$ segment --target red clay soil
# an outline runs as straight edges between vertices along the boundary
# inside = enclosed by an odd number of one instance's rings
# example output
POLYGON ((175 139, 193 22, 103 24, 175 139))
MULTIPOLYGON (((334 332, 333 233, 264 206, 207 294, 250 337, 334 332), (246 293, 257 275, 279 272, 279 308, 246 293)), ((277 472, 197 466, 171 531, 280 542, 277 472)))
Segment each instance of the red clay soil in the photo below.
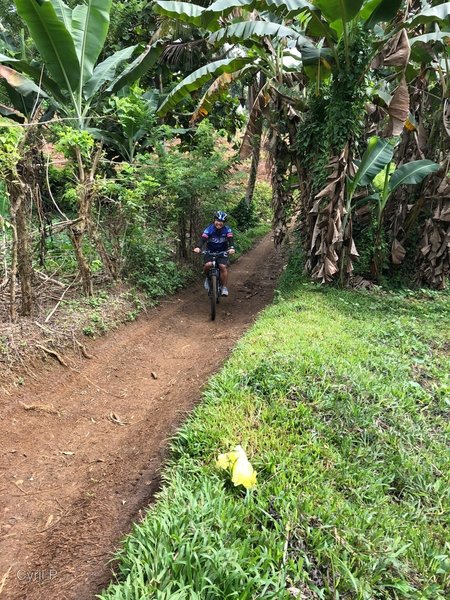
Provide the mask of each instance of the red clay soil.
POLYGON ((0 509, 2 513, 0 535, 0 598, 6 600, 89 600, 103 589, 112 578, 111 558, 121 540, 151 501, 160 484, 160 472, 167 454, 168 441, 200 398, 202 388, 211 374, 217 371, 243 333, 272 298, 274 286, 283 265, 269 237, 231 267, 230 296, 220 303, 215 323, 209 320, 207 297, 201 283, 174 296, 133 323, 122 327, 102 339, 91 341, 87 347, 91 360, 65 355, 69 368, 53 364, 43 368, 35 381, 28 383, 0 402, 1 435, 0 440, 0 509))

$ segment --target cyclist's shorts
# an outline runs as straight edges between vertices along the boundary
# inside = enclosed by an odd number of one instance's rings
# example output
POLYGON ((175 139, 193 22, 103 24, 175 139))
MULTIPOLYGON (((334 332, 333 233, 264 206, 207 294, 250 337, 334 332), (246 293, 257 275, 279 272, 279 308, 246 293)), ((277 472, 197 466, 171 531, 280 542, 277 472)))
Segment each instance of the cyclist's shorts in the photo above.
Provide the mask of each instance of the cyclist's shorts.
MULTIPOLYGON (((229 257, 223 256, 219 256, 215 258, 218 265, 226 265, 228 266, 230 264, 229 257)), ((207 253, 204 256, 204 264, 208 263, 206 262, 211 262, 211 255, 207 253)))

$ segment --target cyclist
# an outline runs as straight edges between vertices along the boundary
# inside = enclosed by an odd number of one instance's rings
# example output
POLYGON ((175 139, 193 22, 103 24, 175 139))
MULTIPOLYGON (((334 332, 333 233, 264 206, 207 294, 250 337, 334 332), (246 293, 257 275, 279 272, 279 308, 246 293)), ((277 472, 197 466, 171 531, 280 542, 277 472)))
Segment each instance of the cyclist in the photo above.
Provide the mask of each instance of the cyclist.
MULTIPOLYGON (((203 232, 198 244, 193 250, 196 253, 200 253, 204 244, 206 244, 206 253, 204 259, 204 271, 206 276, 212 264, 210 255, 207 252, 227 252, 232 255, 235 251, 233 244, 233 233, 230 227, 224 225, 227 218, 227 213, 223 211, 218 211, 214 214, 213 223, 208 226, 203 232)), ((222 285, 222 296, 228 296, 228 271, 229 259, 225 256, 220 256, 216 259, 220 270, 220 277, 222 285)), ((206 288, 207 282, 204 283, 206 288)))

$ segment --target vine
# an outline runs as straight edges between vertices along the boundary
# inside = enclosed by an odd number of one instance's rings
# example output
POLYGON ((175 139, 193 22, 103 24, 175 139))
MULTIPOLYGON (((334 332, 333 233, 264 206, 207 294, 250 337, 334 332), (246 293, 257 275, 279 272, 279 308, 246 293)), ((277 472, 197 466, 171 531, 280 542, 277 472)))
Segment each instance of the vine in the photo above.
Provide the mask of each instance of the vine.
POLYGON ((338 51, 340 68, 334 72, 331 80, 322 84, 321 93, 317 95, 315 86, 311 86, 308 112, 304 122, 298 129, 295 148, 298 158, 310 180, 311 195, 315 195, 325 184, 327 177, 326 168, 331 157, 340 153, 347 142, 357 140, 363 131, 364 121, 364 104, 367 99, 366 84, 366 75, 371 53, 371 42, 366 31, 356 25, 352 32, 352 38, 348 49, 350 58, 348 66, 345 60, 345 49, 343 43, 339 44, 338 51))

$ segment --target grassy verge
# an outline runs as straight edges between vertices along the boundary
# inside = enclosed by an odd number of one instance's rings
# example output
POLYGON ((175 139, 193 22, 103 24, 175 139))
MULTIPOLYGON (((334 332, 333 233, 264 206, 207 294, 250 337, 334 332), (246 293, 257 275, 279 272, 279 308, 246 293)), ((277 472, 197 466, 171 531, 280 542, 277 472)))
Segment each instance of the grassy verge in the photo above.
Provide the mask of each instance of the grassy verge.
POLYGON ((450 314, 448 295, 363 293, 322 288, 308 283, 291 283, 288 272, 275 304, 266 310, 238 346, 222 372, 210 381, 202 402, 173 441, 173 460, 166 470, 164 488, 144 521, 136 525, 121 549, 118 581, 100 596, 103 600, 172 599, 334 598, 443 600, 450 597, 449 489, 450 373, 448 326, 450 314), (258 473, 258 489, 246 493, 235 487, 215 467, 215 458, 240 442, 258 473))
POLYGON ((263 223, 248 229, 243 233, 239 231, 235 231, 235 245, 237 253, 236 255, 237 257, 247 252, 271 230, 271 226, 267 223, 263 223))

